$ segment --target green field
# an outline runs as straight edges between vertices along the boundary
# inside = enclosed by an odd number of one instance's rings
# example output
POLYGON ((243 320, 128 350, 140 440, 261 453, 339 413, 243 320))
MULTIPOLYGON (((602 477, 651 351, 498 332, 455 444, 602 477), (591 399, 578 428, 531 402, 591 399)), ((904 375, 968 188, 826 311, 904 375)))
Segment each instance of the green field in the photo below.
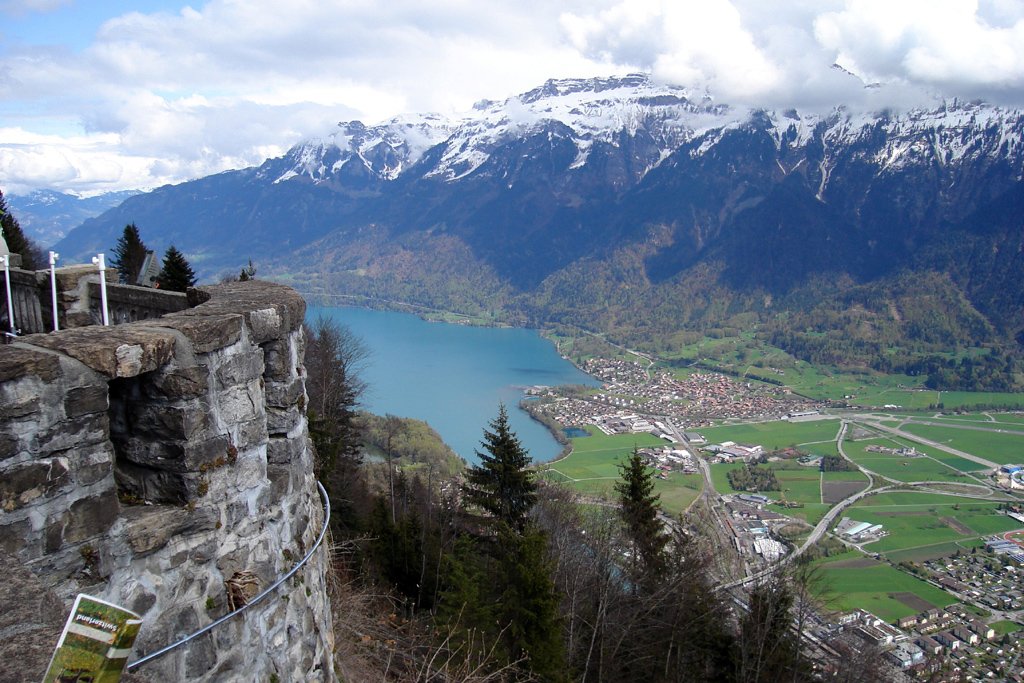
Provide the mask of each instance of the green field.
MULTIPOLYGON (((843 442, 844 453, 857 464, 880 475, 904 482, 927 481, 942 481, 959 482, 967 479, 962 471, 949 463, 950 459, 969 465, 968 471, 983 467, 976 463, 945 454, 949 458, 918 457, 912 458, 880 452, 871 452, 866 449, 872 445, 895 449, 908 445, 905 441, 882 437, 878 438, 843 442)), ((918 444, 913 444, 918 451, 930 455, 934 452, 938 455, 938 449, 929 449, 918 444)))
POLYGON ((924 581, 891 566, 852 551, 837 556, 831 557, 817 565, 821 578, 819 597, 823 600, 827 609, 837 611, 849 611, 859 608, 864 609, 889 622, 922 611, 923 605, 915 603, 921 601, 935 607, 945 607, 955 602, 954 598, 942 590, 924 581))
POLYGON ((801 422, 791 422, 783 420, 722 426, 701 429, 700 434, 706 438, 709 443, 720 443, 727 440, 738 443, 762 445, 767 451, 794 446, 799 446, 805 450, 822 455, 835 453, 834 441, 840 425, 834 418, 801 422), (834 442, 831 447, 828 442, 834 442))
POLYGON ((1024 436, 1020 435, 953 427, 926 425, 910 423, 901 426, 901 430, 915 435, 1000 464, 1020 463, 1024 462, 1024 436))
MULTIPOLYGON (((549 480, 567 484, 581 493, 610 499, 614 497, 614 483, 619 480, 618 464, 623 461, 635 447, 664 446, 667 442, 650 434, 636 434, 606 435, 593 426, 587 426, 589 436, 572 439, 573 451, 570 455, 544 466, 544 474, 549 480)), ((671 472, 667 480, 655 479, 655 491, 660 494, 663 509, 670 514, 677 514, 688 507, 702 490, 703 478, 700 474, 686 475, 680 472, 671 472)))
POLYGON ((1016 622, 1007 620, 992 622, 989 626, 994 629, 997 635, 1005 635, 1018 632, 1022 629, 1022 625, 1016 622))
MULTIPOLYGON (((776 508, 788 516, 802 519, 812 525, 817 523, 832 506, 821 502, 821 474, 817 467, 804 467, 793 461, 768 463, 773 470, 783 491, 765 491, 759 492, 774 501, 780 501, 784 498, 786 502, 801 503, 803 507, 785 508, 776 508)), ((719 494, 732 495, 740 493, 732 489, 728 481, 728 471, 746 466, 742 463, 717 463, 710 466, 715 489, 719 494)), ((828 473, 835 474, 863 478, 860 473, 828 473)))
POLYGON ((1022 524, 997 512, 998 502, 928 493, 901 492, 880 494, 862 499, 844 514, 854 520, 883 525, 888 534, 879 540, 864 545, 865 550, 885 554, 894 560, 938 557, 955 551, 957 543, 977 540, 983 536, 1019 528, 1022 524))

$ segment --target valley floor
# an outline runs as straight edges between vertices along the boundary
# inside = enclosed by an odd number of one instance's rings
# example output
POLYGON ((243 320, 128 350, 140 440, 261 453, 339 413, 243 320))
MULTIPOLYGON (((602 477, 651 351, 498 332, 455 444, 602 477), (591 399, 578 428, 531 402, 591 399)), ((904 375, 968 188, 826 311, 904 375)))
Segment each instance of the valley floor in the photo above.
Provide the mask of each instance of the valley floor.
POLYGON ((655 470, 664 511, 674 518, 690 510, 716 526, 715 535, 733 560, 723 563, 722 586, 738 589, 801 555, 817 568, 820 611, 812 632, 824 641, 855 636, 885 646, 890 660, 915 667, 958 667, 965 675, 1021 675, 1020 646, 1013 634, 1024 628, 1024 483, 1016 469, 1024 463, 1024 412, 973 412, 909 411, 890 404, 871 409, 838 408, 802 397, 783 387, 745 381, 714 373, 658 369, 650 360, 592 359, 582 367, 604 383, 598 390, 548 389, 530 405, 535 415, 571 430, 571 453, 541 468, 546 479, 568 485, 592 501, 613 500, 619 462, 637 448, 655 470), (750 468, 772 470, 773 487, 735 491, 728 473, 750 468))

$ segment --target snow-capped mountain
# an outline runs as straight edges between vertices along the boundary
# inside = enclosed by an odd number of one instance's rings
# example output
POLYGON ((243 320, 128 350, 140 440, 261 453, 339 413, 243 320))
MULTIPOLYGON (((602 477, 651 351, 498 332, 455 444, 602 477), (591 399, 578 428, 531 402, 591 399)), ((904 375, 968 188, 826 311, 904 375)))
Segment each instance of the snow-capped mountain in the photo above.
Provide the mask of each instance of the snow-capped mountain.
POLYGON ((25 195, 7 195, 6 200, 12 212, 18 219, 21 226, 29 236, 43 247, 52 245, 64 237, 69 232, 87 219, 98 215, 116 206, 129 197, 139 193, 132 191, 112 192, 90 197, 84 197, 48 190, 38 190, 25 195))
POLYGON ((751 124, 754 117, 765 117, 778 147, 820 143, 827 149, 821 170, 826 180, 831 170, 828 151, 880 139, 884 143, 872 150, 872 161, 883 167, 934 160, 944 164, 992 156, 1020 159, 1022 112, 974 103, 940 103, 936 110, 916 110, 900 114, 851 112, 841 107, 825 114, 789 111, 777 112, 717 104, 707 93, 696 95, 684 87, 657 84, 643 74, 622 77, 550 80, 543 86, 501 102, 483 101, 462 117, 446 118, 438 114, 397 117, 377 126, 367 126, 358 121, 340 123, 332 134, 297 145, 272 169, 285 169, 273 182, 280 182, 299 176, 326 183, 352 161, 380 179, 393 180, 416 165, 427 151, 439 145, 431 167, 414 170, 421 175, 455 182, 475 172, 508 141, 529 137, 539 131, 570 139, 577 152, 569 169, 584 167, 595 145, 617 146, 625 139, 641 137, 651 140, 655 151, 640 176, 685 144, 700 138, 703 143, 691 153, 698 156, 714 148, 724 134, 751 124))
MULTIPOLYGON (((583 320, 622 304, 619 325, 653 325, 640 314, 653 306, 641 293, 671 298, 712 284, 738 311, 759 302, 799 301, 804 286, 855 287, 920 272, 938 273, 950 283, 949 301, 963 301, 965 320, 984 319, 985 334, 1024 335, 1024 112, 972 102, 938 102, 930 109, 884 112, 771 110, 731 106, 706 93, 656 83, 642 74, 623 77, 555 80, 504 101, 484 101, 460 116, 421 114, 397 117, 376 126, 350 121, 255 168, 225 173, 144 194, 83 225, 60 246, 68 254, 110 247, 126 222, 136 221, 149 245, 161 248, 172 240, 192 257, 201 273, 234 272, 250 257, 303 287, 370 294, 448 308, 513 308, 531 320, 583 320)), ((716 303, 676 300, 677 312, 658 314, 682 327, 719 309, 716 303)), ((771 316, 780 305, 763 302, 757 316, 771 316)))

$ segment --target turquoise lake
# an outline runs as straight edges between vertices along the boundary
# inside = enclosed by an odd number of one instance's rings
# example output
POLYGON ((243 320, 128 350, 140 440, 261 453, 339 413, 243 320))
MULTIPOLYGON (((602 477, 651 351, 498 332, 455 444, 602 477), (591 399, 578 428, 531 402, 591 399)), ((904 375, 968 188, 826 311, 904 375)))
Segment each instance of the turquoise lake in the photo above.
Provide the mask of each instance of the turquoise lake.
POLYGON ((323 315, 345 325, 364 342, 370 353, 360 374, 369 386, 361 401, 362 408, 381 415, 388 413, 427 421, 462 458, 476 463, 475 450, 479 449, 484 429, 497 415, 500 403, 506 404, 512 429, 536 462, 555 458, 562 448, 547 430, 518 407, 525 388, 537 385, 585 384, 595 386, 596 381, 559 356, 553 344, 541 337, 535 330, 479 327, 427 322, 412 314, 345 307, 309 307, 306 318, 311 321, 323 315))

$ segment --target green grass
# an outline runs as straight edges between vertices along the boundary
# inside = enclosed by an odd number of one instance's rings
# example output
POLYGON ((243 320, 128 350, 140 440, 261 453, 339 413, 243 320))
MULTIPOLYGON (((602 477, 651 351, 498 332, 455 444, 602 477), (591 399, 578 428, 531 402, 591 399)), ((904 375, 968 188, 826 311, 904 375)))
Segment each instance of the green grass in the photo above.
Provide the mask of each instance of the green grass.
POLYGON ((729 440, 738 443, 762 445, 767 451, 804 444, 808 444, 804 449, 813 452, 822 450, 821 454, 828 454, 835 450, 816 449, 820 442, 834 441, 839 427, 838 421, 833 419, 800 422, 778 421, 721 426, 701 429, 700 433, 711 443, 719 443, 729 440))
MULTIPOLYGON (((827 513, 831 506, 821 503, 820 473, 817 468, 800 466, 793 461, 767 464, 775 470, 776 478, 784 491, 764 491, 759 493, 775 501, 781 500, 784 493, 786 501, 803 503, 803 507, 793 508, 777 508, 781 513, 815 524, 827 513)), ((732 489, 727 479, 728 471, 744 467, 744 463, 717 463, 710 466, 714 488, 720 494, 735 494, 742 493, 732 489)))
POLYGON ((617 464, 636 447, 657 446, 665 446, 666 442, 650 434, 636 434, 606 435, 592 425, 585 428, 591 436, 572 439, 573 451, 568 457, 550 463, 550 468, 562 473, 567 479, 574 480, 606 478, 618 479, 617 464))
POLYGON ((670 515, 676 515, 688 508, 693 501, 699 496, 703 489, 704 480, 702 474, 684 474, 680 472, 672 472, 667 480, 655 479, 654 491, 661 496, 660 500, 663 510, 670 515))
POLYGON ((730 485, 727 476, 729 471, 746 466, 742 463, 717 463, 710 466, 712 482, 716 491, 721 495, 733 494, 737 493, 730 485))
POLYGON ((1022 629, 1022 624, 1008 620, 1002 620, 990 623, 989 626, 995 631, 997 635, 1005 635, 1015 633, 1022 629))
MULTIPOLYGON (((606 435, 593 426, 587 426, 586 430, 591 436, 572 439, 573 452, 567 457, 548 464, 543 469, 544 475, 548 480, 565 484, 584 494, 609 499, 614 498, 614 485, 619 479, 618 464, 623 461, 635 447, 664 446, 667 442, 649 434, 638 434, 606 435)), ((655 479, 655 492, 660 493, 663 509, 670 514, 677 514, 686 508, 701 493, 703 477, 699 474, 687 475, 680 472, 671 472, 667 480, 655 479)))
MULTIPOLYGON (((911 458, 879 452, 871 452, 867 450, 868 446, 875 445, 887 448, 897 448, 908 445, 901 441, 888 438, 878 438, 869 440, 845 441, 843 447, 847 456, 859 465, 880 475, 904 482, 927 481, 945 481, 956 482, 966 480, 963 472, 951 464, 946 458, 936 459, 929 457, 921 457, 911 458)), ((982 466, 955 456, 950 456, 957 461, 970 465, 969 471, 982 466)), ((915 445, 918 451, 930 454, 939 450, 915 445)))
POLYGON ((927 493, 902 492, 881 494, 863 499, 844 514, 854 520, 884 525, 888 535, 864 546, 865 550, 887 554, 903 554, 890 559, 908 559, 909 555, 939 556, 955 550, 954 543, 975 540, 983 536, 1019 528, 1021 523, 997 512, 998 503, 967 498, 927 493))
POLYGON ((982 430, 908 423, 904 425, 901 430, 997 463, 1004 464, 1024 462, 1024 436, 982 430))
POLYGON ((846 611, 862 608, 889 622, 917 613, 921 610, 908 605, 896 598, 898 593, 909 593, 936 607, 944 607, 955 602, 954 598, 942 590, 924 581, 891 566, 865 557, 852 551, 838 556, 831 557, 817 565, 821 574, 820 595, 829 610, 846 611), (842 566, 843 562, 852 561, 855 566, 842 566))
POLYGON ((946 409, 972 408, 980 404, 1007 406, 1024 407, 1024 393, 978 392, 944 391, 940 393, 940 401, 946 409))

